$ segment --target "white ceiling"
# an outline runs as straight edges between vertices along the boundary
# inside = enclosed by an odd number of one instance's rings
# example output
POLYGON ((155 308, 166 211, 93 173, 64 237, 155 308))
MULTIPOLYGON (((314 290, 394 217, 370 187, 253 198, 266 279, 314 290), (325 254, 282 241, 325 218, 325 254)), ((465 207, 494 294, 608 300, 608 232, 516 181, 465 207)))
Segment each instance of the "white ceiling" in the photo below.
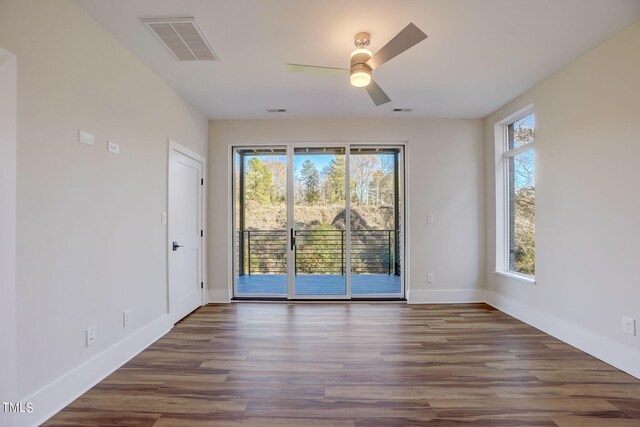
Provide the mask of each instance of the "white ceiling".
POLYGON ((427 117, 473 118, 484 117, 589 50, 640 18, 640 0, 370 0, 366 1, 316 0, 77 0, 92 16, 206 116, 210 118, 311 117, 427 117), (287 73, 285 62, 348 68, 354 33, 367 30, 371 35, 370 49, 374 52, 412 21, 429 35, 428 39, 375 70, 374 78, 393 101, 376 108, 364 90, 350 86, 346 75, 287 73), (153 17, 188 17, 195 17, 222 62, 178 62, 139 19, 153 17), (286 114, 266 113, 267 108, 287 108, 286 114), (392 108, 414 108, 412 113, 392 113, 392 108))

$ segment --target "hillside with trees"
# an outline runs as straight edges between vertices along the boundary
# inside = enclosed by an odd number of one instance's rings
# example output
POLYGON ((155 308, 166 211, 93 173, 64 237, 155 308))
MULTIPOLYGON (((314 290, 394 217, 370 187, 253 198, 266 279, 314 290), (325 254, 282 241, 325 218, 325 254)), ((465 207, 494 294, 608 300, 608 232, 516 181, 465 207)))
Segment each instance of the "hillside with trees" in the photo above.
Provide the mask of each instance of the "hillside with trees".
MULTIPOLYGON (((321 171, 311 159, 306 159, 295 177, 295 219, 300 226, 312 227, 321 225, 344 229, 345 184, 345 156, 335 156, 321 171), (338 220, 342 212, 342 221, 338 220)), ((351 155, 351 175, 352 215, 359 218, 354 224, 366 229, 394 229, 393 210, 394 196, 393 155, 351 155)), ((286 229, 286 166, 282 157, 254 156, 247 159, 245 170, 245 229, 265 230, 286 229)))

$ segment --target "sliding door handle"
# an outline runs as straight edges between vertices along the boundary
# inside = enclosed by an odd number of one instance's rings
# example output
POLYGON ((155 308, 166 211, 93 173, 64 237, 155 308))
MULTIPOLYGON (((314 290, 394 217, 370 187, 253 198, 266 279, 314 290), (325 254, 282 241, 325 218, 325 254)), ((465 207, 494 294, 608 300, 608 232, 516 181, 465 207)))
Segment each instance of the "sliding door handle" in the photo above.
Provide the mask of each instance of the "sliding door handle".
POLYGON ((294 230, 292 227, 290 230, 291 246, 291 250, 294 250, 295 244, 294 230))
POLYGON ((179 245, 176 241, 173 241, 172 247, 173 251, 177 251, 178 248, 183 247, 183 245, 179 245))

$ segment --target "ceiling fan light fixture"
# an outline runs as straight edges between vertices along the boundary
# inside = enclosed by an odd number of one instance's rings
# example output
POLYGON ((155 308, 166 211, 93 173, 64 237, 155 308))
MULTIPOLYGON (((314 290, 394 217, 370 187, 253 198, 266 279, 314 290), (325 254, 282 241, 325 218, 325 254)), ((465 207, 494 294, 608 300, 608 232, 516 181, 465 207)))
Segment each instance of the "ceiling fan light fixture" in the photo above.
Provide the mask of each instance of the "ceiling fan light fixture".
POLYGON ((370 84, 372 77, 372 69, 365 63, 372 57, 372 53, 368 49, 362 48, 358 48, 351 53, 350 76, 350 84, 356 87, 365 87, 370 84))
POLYGON ((351 53, 350 58, 352 60, 355 55, 361 55, 359 54, 367 55, 366 61, 367 60, 372 57, 372 52, 369 50, 365 48, 359 48, 357 49, 356 49, 351 53))
POLYGON ((371 70, 361 69, 359 70, 352 70, 350 76, 350 82, 352 86, 359 87, 365 87, 369 85, 371 81, 371 70))

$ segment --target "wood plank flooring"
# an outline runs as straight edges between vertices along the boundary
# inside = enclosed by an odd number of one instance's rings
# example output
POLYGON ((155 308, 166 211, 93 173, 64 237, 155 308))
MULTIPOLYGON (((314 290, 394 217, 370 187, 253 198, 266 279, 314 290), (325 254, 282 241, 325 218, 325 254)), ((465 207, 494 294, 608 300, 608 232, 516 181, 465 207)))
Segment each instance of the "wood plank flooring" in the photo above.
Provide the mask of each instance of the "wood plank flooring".
POLYGON ((561 426, 640 426, 640 381, 610 366, 484 304, 439 305, 373 304, 278 304, 242 303, 202 307, 175 326, 173 330, 48 421, 47 426, 307 426, 561 426))

